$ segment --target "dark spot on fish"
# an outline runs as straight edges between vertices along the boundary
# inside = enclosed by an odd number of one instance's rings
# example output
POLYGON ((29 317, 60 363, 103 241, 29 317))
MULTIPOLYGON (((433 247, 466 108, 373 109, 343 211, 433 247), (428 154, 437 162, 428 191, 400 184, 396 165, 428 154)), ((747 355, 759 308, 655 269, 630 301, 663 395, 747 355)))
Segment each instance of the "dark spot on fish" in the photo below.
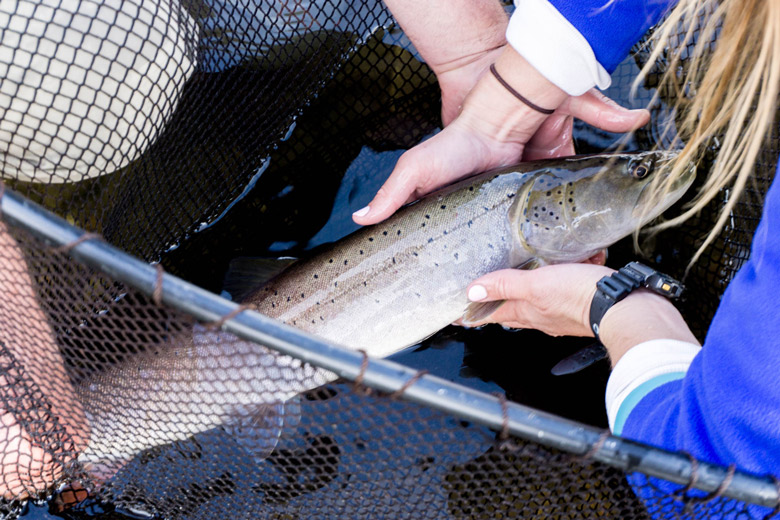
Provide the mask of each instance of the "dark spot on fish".
POLYGON ((552 192, 551 191, 547 191, 546 194, 546 196, 551 196, 552 192))
POLYGON ((446 231, 445 229, 443 232, 444 235, 447 235, 448 233, 447 229, 446 231))
POLYGON ((369 237, 368 239, 371 243, 374 239, 373 237, 369 237))
POLYGON ((562 192, 563 191, 559 190, 558 189, 557 194, 561 195, 559 194, 562 194, 562 192))
POLYGON ((362 282, 364 287, 367 286, 367 282, 365 281, 362 282))
POLYGON ((542 212, 546 211, 546 209, 547 208, 543 207, 541 209, 542 212))
POLYGON ((393 255, 392 259, 392 263, 395 264, 396 264, 396 259, 393 255))
POLYGON ((457 260, 459 257, 458 253, 454 253, 454 258, 457 260))
POLYGON ((338 282, 334 282, 334 287, 337 287, 338 286, 338 282))
POLYGON ((296 325, 297 324, 297 320, 293 320, 293 325, 296 325))
POLYGON ((333 299, 331 299, 331 303, 335 303, 335 300, 333 299))
POLYGON ((275 303, 272 302, 272 308, 275 308, 276 307, 275 303))
POLYGON ((345 259, 344 261, 344 265, 347 265, 348 264, 348 260, 345 259))
POLYGON ((279 291, 275 290, 273 291, 275 296, 278 296, 278 292, 279 291))
POLYGON ((561 201, 558 202, 559 205, 563 205, 563 202, 561 201))
POLYGON ((313 277, 314 279, 318 279, 318 275, 316 274, 314 274, 313 277))
POLYGON ((545 230, 549 231, 549 227, 545 227, 545 230))
POLYGON ((363 249, 362 251, 361 249, 359 252, 360 255, 363 255, 364 253, 363 249))
POLYGON ((335 261, 332 259, 333 258, 329 259, 329 263, 333 263, 335 261))
POLYGON ((304 298, 305 296, 305 294, 303 293, 301 293, 301 298, 304 298))
POLYGON ((324 321, 324 320, 323 316, 319 316, 320 320, 323 321, 324 321))
POLYGON ((471 220, 469 220, 467 224, 469 228, 473 225, 473 221, 471 220))
POLYGON ((574 184, 572 182, 568 182, 568 185, 571 186, 574 184))
POLYGON ((401 234, 401 230, 398 230, 397 232, 397 236, 398 234, 400 237, 401 234))
POLYGON ((426 219, 430 219, 430 215, 428 214, 426 214, 425 217, 426 219))
POLYGON ((539 216, 538 212, 537 214, 536 212, 534 215, 535 218, 538 218, 539 216))
POLYGON ((535 227, 539 227, 539 224, 537 223, 534 224, 535 227))
POLYGON ((446 209, 446 205, 442 205, 439 207, 443 210, 446 209))
POLYGON ((509 193, 511 194, 507 194, 507 197, 511 199, 512 198, 515 196, 515 193, 509 193))
POLYGON ((555 215, 554 214, 554 212, 550 211, 549 214, 551 216, 555 215))
POLYGON ((433 238, 429 238, 427 242, 430 243, 434 242, 433 241, 433 238))
POLYGON ((388 235, 388 232, 387 231, 383 231, 383 235, 386 236, 388 235))
POLYGON ((576 207, 572 207, 572 212, 575 212, 576 211, 576 207))
POLYGON ((570 197, 568 200, 569 203, 572 203, 573 201, 572 197, 571 199, 570 197))
POLYGON ((525 221, 527 223, 531 222, 530 221, 530 219, 526 218, 525 221))
POLYGON ((286 301, 289 302, 291 301, 291 297, 288 296, 286 301))
POLYGON ((439 264, 438 263, 434 263, 435 267, 439 267, 439 264))
POLYGON ((474 187, 472 185, 470 188, 469 186, 469 191, 474 191, 474 187))
POLYGON ((321 303, 322 302, 318 301, 317 300, 316 305, 320 305, 321 303))
POLYGON ((416 252, 412 252, 413 256, 417 257, 418 255, 418 253, 416 252))
POLYGON ((419 298, 421 298, 421 294, 419 293, 415 293, 415 295, 419 298))
POLYGON ((312 319, 314 320, 311 320, 311 323, 314 324, 316 323, 316 320, 312 319))
POLYGON ((488 246, 489 249, 494 249, 494 247, 492 243, 489 243, 488 246))
POLYGON ((375 303, 380 303, 380 300, 379 299, 375 299, 375 303))
POLYGON ((486 212, 490 210, 490 208, 486 206, 483 206, 484 211, 486 211, 486 212))
POLYGON ((557 216, 554 218, 557 220, 559 220, 559 217, 557 216))
POLYGON ((421 226, 421 227, 425 227, 426 225, 426 224, 424 221, 421 226))

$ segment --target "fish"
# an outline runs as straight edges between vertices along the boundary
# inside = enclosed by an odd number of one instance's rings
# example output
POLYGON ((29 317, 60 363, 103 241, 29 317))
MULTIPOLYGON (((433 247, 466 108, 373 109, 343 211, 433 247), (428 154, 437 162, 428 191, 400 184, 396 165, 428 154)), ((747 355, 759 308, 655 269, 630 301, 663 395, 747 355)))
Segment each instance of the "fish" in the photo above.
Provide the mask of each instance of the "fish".
MULTIPOLYGON (((304 260, 295 261, 260 287, 232 295, 260 312, 346 348, 363 349, 370 357, 385 357, 416 344, 460 318, 475 321, 491 313, 497 304, 469 303, 465 291, 470 282, 486 273, 505 268, 533 268, 541 265, 582 261, 626 236, 660 214, 682 196, 695 178, 695 167, 691 163, 659 201, 649 187, 654 177, 665 176, 678 153, 673 150, 636 153, 590 155, 523 163, 466 179, 406 206, 384 222, 361 229, 304 260)), ((188 333, 181 333, 165 345, 137 355, 79 384, 79 391, 91 428, 89 445, 78 459, 91 474, 107 478, 141 451, 187 438, 219 426, 260 458, 272 450, 295 406, 295 396, 335 379, 335 374, 226 333, 197 325, 188 333)))

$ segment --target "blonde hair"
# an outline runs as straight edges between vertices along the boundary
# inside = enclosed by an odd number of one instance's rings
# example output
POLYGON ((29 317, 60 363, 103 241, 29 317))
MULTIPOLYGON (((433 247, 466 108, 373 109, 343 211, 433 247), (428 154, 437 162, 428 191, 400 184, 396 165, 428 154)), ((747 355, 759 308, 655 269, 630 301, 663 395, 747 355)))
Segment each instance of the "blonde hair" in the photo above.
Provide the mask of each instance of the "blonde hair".
POLYGON ((717 236, 750 178, 775 116, 780 85, 780 2, 776 0, 681 0, 663 24, 657 29, 652 39, 654 47, 636 82, 642 81, 665 50, 675 48, 657 91, 671 93, 676 102, 678 133, 686 141, 670 177, 655 188, 662 192, 667 191, 675 178, 681 174, 689 161, 700 162, 711 140, 716 137, 720 140, 716 159, 704 183, 682 214, 651 229, 656 232, 679 224, 693 216, 731 184, 731 191, 714 226, 691 260, 690 267, 717 236), (687 70, 686 78, 679 77, 677 70, 687 70), (690 50, 695 32, 699 34, 695 46, 690 50), (709 48, 717 35, 715 50, 709 48), (680 59, 687 52, 685 67, 680 59))

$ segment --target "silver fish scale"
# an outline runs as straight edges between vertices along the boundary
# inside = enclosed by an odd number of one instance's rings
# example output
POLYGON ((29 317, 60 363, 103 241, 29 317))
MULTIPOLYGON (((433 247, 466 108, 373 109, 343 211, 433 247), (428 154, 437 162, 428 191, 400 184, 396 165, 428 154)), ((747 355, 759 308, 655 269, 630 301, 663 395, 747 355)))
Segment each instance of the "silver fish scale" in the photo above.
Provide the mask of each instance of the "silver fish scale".
POLYGON ((523 173, 516 172, 482 179, 460 189, 428 198, 406 208, 384 223, 359 231, 332 250, 285 272, 247 300, 263 313, 352 349, 364 349, 376 356, 385 356, 418 342, 459 318, 468 304, 464 289, 474 279, 493 270, 514 266, 512 259, 521 244, 512 237, 508 214, 518 190, 529 178, 523 173))

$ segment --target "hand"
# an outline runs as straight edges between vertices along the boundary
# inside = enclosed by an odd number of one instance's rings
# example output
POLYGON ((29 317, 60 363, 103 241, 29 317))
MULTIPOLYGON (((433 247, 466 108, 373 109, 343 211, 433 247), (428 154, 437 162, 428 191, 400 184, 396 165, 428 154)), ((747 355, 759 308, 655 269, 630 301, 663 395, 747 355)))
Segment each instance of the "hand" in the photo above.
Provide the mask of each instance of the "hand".
MULTIPOLYGON (((72 387, 47 317, 39 306, 22 252, 4 224, 0 221, 0 249, 3 253, 0 277, 0 323, 0 340, 18 363, 23 364, 24 374, 33 382, 51 405, 51 417, 56 416, 60 427, 64 427, 75 445, 59 448, 80 450, 85 447, 88 436, 88 427, 84 412, 72 387)), ((7 499, 22 498, 45 489, 62 476, 63 468, 53 455, 36 442, 36 438, 19 422, 13 411, 0 408, 0 495, 7 499)), ((21 388, 6 380, 14 378, 12 374, 0 376, 1 391, 20 407, 32 406, 38 398, 20 401, 15 393, 21 388)), ((42 424, 37 427, 42 430, 54 430, 55 425, 42 424)))
MULTIPOLYGON (((468 325, 478 326, 487 323, 499 323, 508 327, 537 329, 553 336, 593 336, 589 322, 590 306, 596 291, 596 284, 602 277, 611 275, 615 270, 599 265, 582 263, 546 266, 530 271, 509 269, 490 273, 473 282, 466 291, 470 300, 479 302, 505 300, 504 304, 485 320, 468 325)), ((646 290, 635 290, 607 311, 600 324, 600 339, 607 348, 614 365, 626 351, 640 343, 654 339, 676 339, 698 344, 683 318, 668 299, 646 290)))
POLYGON ((404 153, 391 175, 368 206, 352 215, 356 223, 363 225, 374 224, 387 218, 401 206, 437 189, 474 173, 527 160, 574 154, 572 139, 572 117, 577 117, 588 123, 608 131, 621 132, 635 129, 649 122, 649 112, 645 110, 627 110, 594 90, 577 97, 570 97, 542 76, 510 47, 505 46, 496 66, 506 80, 517 90, 538 105, 557 110, 549 117, 534 110, 519 101, 489 74, 483 75, 465 101, 460 115, 440 133, 404 153))

